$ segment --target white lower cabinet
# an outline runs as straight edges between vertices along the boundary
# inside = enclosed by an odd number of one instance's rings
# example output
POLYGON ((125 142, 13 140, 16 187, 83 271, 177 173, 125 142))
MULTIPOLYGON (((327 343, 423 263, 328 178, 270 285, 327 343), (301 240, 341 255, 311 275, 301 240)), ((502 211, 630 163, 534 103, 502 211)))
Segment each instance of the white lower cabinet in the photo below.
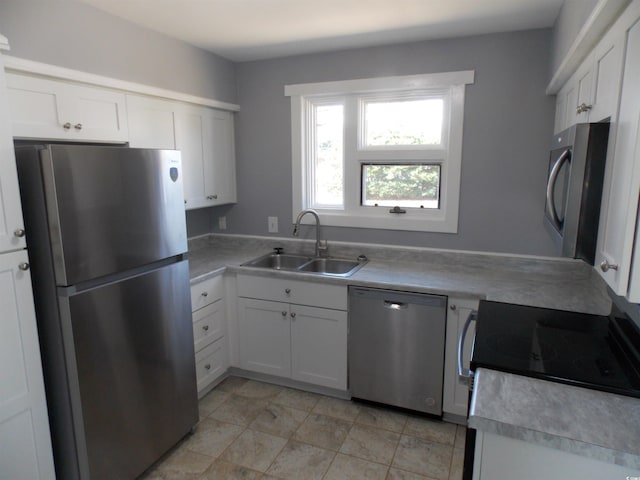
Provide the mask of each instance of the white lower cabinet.
POLYGON ((196 370, 196 376, 198 395, 202 396, 208 392, 210 386, 225 373, 229 365, 226 329, 226 316, 224 284, 222 276, 217 276, 195 284, 191 286, 192 313, 196 370))
MULTIPOLYGON (((462 335, 464 324, 471 313, 478 309, 479 300, 449 297, 446 330, 446 338, 443 395, 443 411, 461 418, 466 418, 468 406, 469 390, 469 384, 459 381, 458 372, 458 340, 462 335)), ((469 367, 476 323, 472 322, 467 333, 463 347, 463 367, 468 369, 469 367)))
POLYGON ((248 298, 238 298, 238 315, 240 335, 240 362, 241 368, 252 371, 284 377, 291 377, 291 369, 290 345, 291 341, 289 309, 289 304, 248 298))
MULTIPOLYGON (((611 128, 615 129, 610 139, 607 169, 610 170, 608 180, 605 184, 596 255, 596 269, 616 295, 626 296, 631 303, 640 303, 640 236, 637 232, 638 212, 638 200, 640 192, 640 81, 640 19, 625 29, 626 52, 620 104, 617 121, 612 123, 611 128)), ((625 22, 629 18, 640 18, 640 2, 634 2, 635 11, 634 15, 622 18, 625 22)))
POLYGON ((557 480, 578 479, 582 480, 627 479, 640 477, 640 470, 620 466, 531 443, 486 432, 477 431, 474 461, 473 480, 557 480))
POLYGON ((0 254, 0 304, 2 308, 0 321, 0 479, 51 479, 55 477, 44 386, 30 276, 28 269, 28 259, 26 250, 0 254))
POLYGON ((240 367, 246 370, 293 379, 299 381, 341 390, 347 390, 347 288, 314 283, 238 275, 238 313, 240 367), (290 303, 282 300, 287 298, 296 299, 307 304, 290 303), (327 305, 340 308, 321 308, 327 305), (270 296, 270 299, 254 298, 270 296))

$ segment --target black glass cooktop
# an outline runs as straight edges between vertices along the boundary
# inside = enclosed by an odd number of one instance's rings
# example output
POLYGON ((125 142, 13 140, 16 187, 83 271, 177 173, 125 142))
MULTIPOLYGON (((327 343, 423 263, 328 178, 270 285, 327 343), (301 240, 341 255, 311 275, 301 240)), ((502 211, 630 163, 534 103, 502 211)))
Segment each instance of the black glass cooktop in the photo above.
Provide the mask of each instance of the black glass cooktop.
POLYGON ((478 313, 474 350, 471 365, 472 369, 483 367, 636 397, 640 397, 640 334, 635 324, 615 307, 610 316, 599 316, 556 310, 487 301, 481 301, 478 313))

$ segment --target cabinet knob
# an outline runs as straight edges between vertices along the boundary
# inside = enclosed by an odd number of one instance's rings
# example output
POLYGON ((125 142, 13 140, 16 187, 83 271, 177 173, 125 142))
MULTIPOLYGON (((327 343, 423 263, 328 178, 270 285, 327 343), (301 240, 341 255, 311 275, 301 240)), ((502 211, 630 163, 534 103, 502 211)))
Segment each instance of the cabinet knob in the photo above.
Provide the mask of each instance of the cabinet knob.
POLYGON ((18 267, 19 269, 25 271, 29 270, 30 266, 30 264, 26 262, 23 262, 18 265, 18 267))
POLYGON ((206 297, 208 296, 208 292, 205 291, 201 293, 201 296, 206 297))
POLYGON ((209 364, 205 364, 204 367, 206 370, 210 370, 211 369, 211 365, 209 364))
POLYGON ((214 198, 212 199, 216 199, 219 197, 217 196, 219 195, 215 194, 211 196, 214 198))
POLYGON ((576 109, 576 113, 578 114, 590 111, 593 107, 592 105, 587 105, 587 104, 583 102, 583 103, 579 105, 576 109))
POLYGON ((291 292, 291 289, 290 288, 286 288, 285 291, 285 292, 288 296, 291 292))
POLYGON ((202 328, 204 331, 208 331, 209 330, 209 326, 207 325, 203 325, 202 328))
POLYGON ((618 265, 616 264, 609 264, 609 263, 605 258, 600 264, 600 269, 604 272, 611 270, 609 269, 618 271, 618 265))
POLYGON ((214 195, 207 195, 206 199, 213 200, 218 198, 218 195, 216 194, 212 194, 214 195))
POLYGON ((287 313, 287 311, 282 311, 281 313, 283 317, 286 317, 287 313))
POLYGON ((69 130, 71 127, 72 126, 70 122, 65 122, 67 123, 63 124, 63 128, 66 130, 69 130))
POLYGON ((455 311, 457 308, 458 307, 454 304, 452 304, 449 306, 450 310, 455 311))
POLYGON ((78 131, 82 129, 82 127, 83 127, 81 123, 77 123, 79 124, 75 124, 74 127, 78 131))
POLYGON ((295 319, 296 317, 296 313, 294 312, 293 311, 290 315, 292 319, 295 319))
POLYGON ((14 230, 14 236, 19 237, 21 237, 20 238, 25 236, 25 230, 21 228, 17 228, 19 229, 14 230))

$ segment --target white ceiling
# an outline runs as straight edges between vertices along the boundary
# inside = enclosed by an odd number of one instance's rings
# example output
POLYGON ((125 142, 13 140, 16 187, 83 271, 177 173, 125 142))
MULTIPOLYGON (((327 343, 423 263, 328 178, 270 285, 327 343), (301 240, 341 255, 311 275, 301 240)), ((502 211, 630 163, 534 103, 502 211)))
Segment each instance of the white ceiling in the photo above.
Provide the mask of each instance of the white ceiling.
POLYGON ((421 40, 548 27, 553 25, 563 0, 80 0, 104 11, 210 51, 234 61, 247 61, 307 53, 421 40))

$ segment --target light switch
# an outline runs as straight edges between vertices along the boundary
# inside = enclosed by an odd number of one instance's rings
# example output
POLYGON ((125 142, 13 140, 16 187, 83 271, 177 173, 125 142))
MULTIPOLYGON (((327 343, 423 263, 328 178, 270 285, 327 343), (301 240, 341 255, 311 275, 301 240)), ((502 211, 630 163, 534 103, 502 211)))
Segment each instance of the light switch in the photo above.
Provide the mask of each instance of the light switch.
POLYGON ((269 216, 271 217, 268 217, 268 232, 271 233, 278 233, 278 217, 273 216, 269 216))

